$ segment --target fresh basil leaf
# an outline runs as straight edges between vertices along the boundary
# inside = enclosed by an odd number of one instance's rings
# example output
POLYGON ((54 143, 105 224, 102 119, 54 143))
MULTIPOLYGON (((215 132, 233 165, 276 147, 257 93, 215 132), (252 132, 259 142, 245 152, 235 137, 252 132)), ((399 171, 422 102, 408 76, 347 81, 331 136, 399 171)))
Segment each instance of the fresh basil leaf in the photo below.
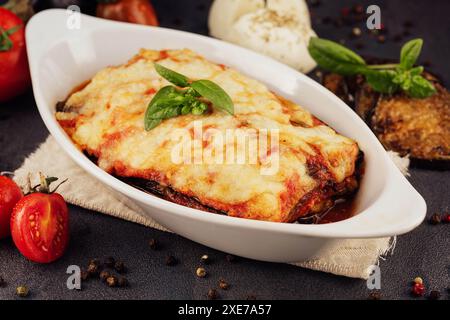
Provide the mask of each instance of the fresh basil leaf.
POLYGON ((162 119, 149 119, 145 121, 145 130, 148 131, 158 126, 162 121, 162 119))
POLYGON ((162 121, 153 121, 156 120, 161 120, 152 116, 159 111, 162 105, 164 105, 164 99, 170 99, 179 94, 174 86, 165 86, 158 91, 154 96, 150 102, 147 108, 146 112, 144 116, 144 126, 147 131, 157 126, 162 121))
POLYGON ((365 73, 366 79, 369 84, 375 91, 388 94, 391 94, 397 91, 400 86, 392 80, 398 75, 395 71, 391 70, 371 70, 373 71, 365 73))
POLYGON ((414 98, 426 98, 436 93, 436 89, 432 83, 423 77, 419 75, 416 75, 411 78, 411 84, 407 92, 408 95, 414 98))
POLYGON ((234 106, 232 100, 228 94, 219 86, 213 82, 209 80, 198 80, 191 83, 191 87, 200 94, 200 95, 208 100, 216 107, 227 112, 232 115, 234 114, 234 106))
POLYGON ((422 47, 423 43, 423 39, 413 39, 404 44, 401 50, 400 57, 400 66, 405 69, 407 70, 412 68, 416 62, 420 54, 422 47))
POLYGON ((164 78, 168 81, 180 87, 188 87, 189 85, 189 81, 187 77, 181 74, 167 68, 157 63, 154 63, 155 69, 158 73, 158 74, 164 78))
POLYGON ((421 66, 418 66, 413 68, 409 71, 412 76, 419 75, 421 75, 424 70, 425 69, 421 66))
POLYGON ((344 75, 354 75, 360 73, 366 69, 366 64, 362 57, 361 57, 352 51, 337 43, 332 41, 314 37, 310 39, 308 46, 308 50, 313 59, 317 62, 320 67, 332 72, 344 75))

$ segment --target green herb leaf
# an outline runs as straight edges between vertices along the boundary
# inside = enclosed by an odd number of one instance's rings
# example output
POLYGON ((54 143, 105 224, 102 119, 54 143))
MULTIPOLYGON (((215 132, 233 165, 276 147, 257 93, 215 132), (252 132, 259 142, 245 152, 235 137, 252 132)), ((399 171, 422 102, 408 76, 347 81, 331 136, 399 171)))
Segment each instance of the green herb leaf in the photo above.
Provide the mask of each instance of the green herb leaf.
POLYGON ((391 94, 397 91, 400 86, 392 80, 398 75, 395 71, 391 70, 373 70, 365 74, 366 79, 369 84, 375 91, 388 94, 391 94))
POLYGON ((420 54, 423 44, 423 40, 421 39, 413 39, 404 44, 401 50, 400 57, 400 66, 405 69, 407 70, 412 68, 416 62, 420 54))
POLYGON ((409 88, 406 90, 408 95, 409 95, 414 98, 425 98, 430 96, 436 93, 436 89, 432 83, 423 77, 419 75, 416 75, 412 76, 409 88))
POLYGON ((144 118, 144 126, 147 131, 152 129, 161 123, 162 119, 153 116, 164 107, 166 100, 178 96, 178 93, 175 87, 171 86, 165 86, 158 91, 152 99, 149 104, 146 111, 144 118))
POLYGON ((167 68, 157 63, 154 63, 155 68, 159 75, 160 75, 167 80, 177 86, 182 87, 188 87, 189 85, 189 79, 185 76, 181 74, 167 68))
POLYGON ((366 63, 361 57, 352 51, 337 43, 332 41, 314 37, 310 39, 308 46, 308 50, 310 54, 320 67, 332 72, 344 75, 352 75, 360 73, 366 69, 366 63))
POLYGON ((234 106, 232 100, 228 94, 219 86, 213 82, 209 80, 198 80, 191 83, 191 87, 196 91, 203 97, 210 101, 213 105, 213 106, 225 111, 232 115, 234 114, 234 106))

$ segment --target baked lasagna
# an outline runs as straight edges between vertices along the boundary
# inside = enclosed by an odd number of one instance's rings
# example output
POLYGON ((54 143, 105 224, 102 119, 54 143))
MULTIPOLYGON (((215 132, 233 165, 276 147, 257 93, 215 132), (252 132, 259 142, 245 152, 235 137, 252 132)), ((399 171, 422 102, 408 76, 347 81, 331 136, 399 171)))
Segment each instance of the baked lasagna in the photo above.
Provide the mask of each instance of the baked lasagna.
MULTIPOLYGON (((350 197, 358 189, 361 171, 362 154, 356 142, 339 134, 300 106, 279 96, 271 91, 263 84, 223 65, 210 62, 191 50, 142 50, 125 64, 106 68, 100 71, 88 82, 71 93, 67 99, 57 105, 56 118, 73 142, 101 168, 111 174, 135 186, 172 202, 209 212, 221 213, 229 216, 277 222, 294 222, 302 218, 320 214, 330 209, 338 199, 350 197), (194 127, 200 123, 203 133, 212 128, 219 132, 242 129, 264 130, 277 133, 276 144, 269 139, 266 156, 277 155, 277 168, 270 174, 262 174, 261 169, 268 164, 259 156, 255 162, 243 161, 208 162, 204 161, 173 162, 173 151, 179 143, 171 133, 181 129, 194 136, 194 127), (208 79, 217 84, 227 92, 234 104, 234 115, 212 108, 207 113, 200 115, 187 114, 165 120, 152 130, 146 131, 144 127, 144 119, 146 108, 157 91, 169 83, 156 72, 154 62, 185 75, 192 79, 208 79)), ((201 146, 207 147, 212 141, 203 134, 201 146)), ((230 140, 223 140, 223 148, 229 147, 230 140)), ((255 138, 258 145, 262 145, 261 136, 255 138)))

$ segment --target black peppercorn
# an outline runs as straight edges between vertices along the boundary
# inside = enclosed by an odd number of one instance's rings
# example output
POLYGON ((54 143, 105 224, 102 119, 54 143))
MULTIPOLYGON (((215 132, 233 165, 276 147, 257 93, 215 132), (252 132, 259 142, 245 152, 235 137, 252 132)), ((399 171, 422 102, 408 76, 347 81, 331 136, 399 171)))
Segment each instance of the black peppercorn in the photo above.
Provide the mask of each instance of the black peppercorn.
POLYGON ((118 280, 118 286, 121 287, 127 287, 129 284, 128 280, 124 277, 120 277, 118 280))
POLYGON ((119 273, 124 273, 128 270, 127 269, 125 265, 122 261, 117 261, 114 265, 114 269, 119 273))
POLYGON ((20 286, 16 288, 16 293, 18 296, 24 298, 22 297, 27 297, 29 294, 29 289, 25 286, 20 286))
POLYGON ((159 244, 157 240, 156 239, 152 239, 149 241, 149 245, 152 250, 158 250, 159 248, 159 244))
POLYGON ((379 35, 377 38, 377 41, 380 43, 385 43, 386 39, 387 38, 383 35, 379 35))
POLYGON ((178 262, 176 258, 174 256, 170 255, 168 257, 167 255, 166 261, 166 265, 169 266, 173 266, 177 264, 178 262))
POLYGON ((436 290, 432 290, 429 295, 429 297, 428 295, 429 300, 439 300, 441 296, 441 293, 440 292, 436 290))
POLYGON ((6 286, 6 282, 3 278, 3 277, 0 276, 0 287, 5 287, 6 286))
POLYGON ((91 263, 90 261, 87 270, 87 272, 91 275, 97 274, 101 271, 101 267, 99 262, 97 261, 99 260, 91 260, 91 263))
POLYGON ((104 265, 109 268, 113 268, 115 263, 115 259, 112 257, 107 257, 104 262, 104 265))
POLYGON ((109 278, 111 276, 110 272, 109 272, 105 270, 99 273, 101 274, 99 276, 102 281, 106 281, 108 277, 109 278))
POLYGON ((220 279, 219 282, 219 287, 223 290, 227 290, 229 289, 229 285, 224 279, 220 279))
POLYGON ((207 298, 210 300, 215 300, 219 298, 219 295, 216 289, 209 289, 207 294, 207 298))
POLYGON ((436 213, 431 216, 429 221, 432 225, 436 225, 440 223, 441 221, 441 216, 438 214, 436 213))
POLYGON ((368 297, 368 300, 380 300, 381 298, 381 292, 378 290, 371 290, 368 297))
POLYGON ((109 287, 113 287, 117 286, 118 282, 118 280, 116 276, 112 275, 110 276, 106 279, 106 282, 109 287))
POLYGON ((87 279, 91 276, 90 275, 87 271, 83 270, 82 269, 80 276, 81 280, 84 281, 89 280, 87 279))
POLYGON ((353 13, 360 14, 364 13, 364 7, 362 5, 358 4, 356 6, 355 4, 352 8, 353 13))
POLYGON ((226 260, 231 263, 236 261, 236 257, 232 255, 226 255, 226 260))

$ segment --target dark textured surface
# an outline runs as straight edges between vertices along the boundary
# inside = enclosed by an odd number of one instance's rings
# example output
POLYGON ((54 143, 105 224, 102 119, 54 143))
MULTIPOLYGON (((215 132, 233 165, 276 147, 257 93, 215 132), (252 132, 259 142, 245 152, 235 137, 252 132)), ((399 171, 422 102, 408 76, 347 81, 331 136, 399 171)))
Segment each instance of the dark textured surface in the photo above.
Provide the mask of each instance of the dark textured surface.
MULTIPOLYGON (((365 281, 340 277, 281 264, 265 263, 241 259, 234 263, 227 262, 224 254, 192 242, 176 235, 168 234, 71 206, 71 241, 69 249, 62 259, 50 265, 37 265, 21 257, 10 240, 0 240, 0 274, 7 282, 7 286, 0 289, 0 299, 13 299, 16 286, 24 284, 30 288, 32 299, 100 299, 105 298, 142 299, 204 299, 209 287, 217 287, 218 278, 223 277, 232 285, 229 291, 220 291, 223 298, 244 298, 251 293, 262 299, 366 299, 368 292, 365 281), (66 287, 66 269, 69 264, 85 265, 89 259, 111 255, 124 260, 129 268, 128 278, 131 284, 129 289, 111 289, 96 281, 87 282, 82 291, 69 291, 66 287), (199 280, 195 275, 200 256, 207 252, 214 261, 207 268, 210 276, 199 280), (163 244, 160 251, 151 251, 147 241, 155 237, 163 244), (165 265, 166 256, 169 252, 179 259, 179 264, 170 268, 165 265)), ((381 263, 383 297, 390 299, 409 298, 409 282, 416 276, 422 276, 428 288, 441 290, 444 298, 448 297, 444 291, 450 284, 450 245, 449 225, 432 226, 426 222, 408 234, 399 237, 394 255, 381 263)), ((431 61, 433 71, 441 75, 449 84, 450 66, 448 59, 450 52, 450 23, 447 15, 450 8, 449 1, 377 1, 382 11, 383 22, 389 30, 388 37, 403 30, 402 24, 406 20, 413 20, 415 25, 411 30, 412 35, 425 38, 425 46, 422 59, 431 61)), ((0 105, 0 170, 13 170, 44 140, 48 133, 37 112, 31 92, 5 105, 0 105)), ((318 24, 316 18, 328 16, 335 17, 343 6, 355 3, 351 1, 321 1, 321 5, 312 9, 315 28, 320 36, 336 40, 344 38, 351 47, 362 41, 366 47, 360 53, 395 59, 399 51, 399 44, 391 41, 381 44, 366 36, 359 40, 349 40, 347 36, 350 31, 348 27, 338 29, 332 25, 318 24)), ((189 31, 203 33, 207 32, 206 20, 209 1, 191 1, 153 0, 163 25, 189 31)), ((426 199, 428 206, 428 216, 436 212, 448 211, 450 194, 450 173, 414 168, 410 181, 426 199)))

